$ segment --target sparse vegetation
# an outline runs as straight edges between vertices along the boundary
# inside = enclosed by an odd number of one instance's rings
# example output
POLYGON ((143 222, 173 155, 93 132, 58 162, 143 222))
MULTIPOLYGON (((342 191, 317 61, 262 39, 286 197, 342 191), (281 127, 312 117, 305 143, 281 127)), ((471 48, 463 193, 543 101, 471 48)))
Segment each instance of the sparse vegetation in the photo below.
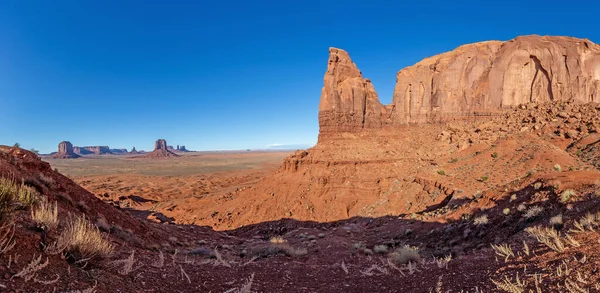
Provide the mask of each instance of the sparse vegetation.
POLYGON ((513 293, 521 293, 525 292, 525 288, 526 284, 525 282, 519 279, 519 275, 517 274, 514 281, 506 276, 501 280, 497 281, 493 279, 491 279, 492 282, 497 288, 506 292, 513 293))
POLYGON ((41 229, 46 231, 55 230, 58 225, 58 208, 56 202, 52 203, 48 202, 49 201, 45 198, 32 208, 31 213, 32 220, 36 223, 37 227, 41 229))
POLYGON ((448 268, 448 264, 451 260, 452 259, 452 255, 450 254, 444 257, 438 258, 436 258, 434 256, 434 260, 438 268, 448 268))
POLYGON ((131 254, 127 258, 120 260, 113 261, 113 265, 117 266, 121 266, 123 267, 117 271, 121 275, 128 275, 134 270, 135 258, 135 250, 133 250, 131 254))
POLYGON ((509 215, 510 213, 510 208, 504 208, 503 211, 504 216, 505 215, 509 215))
POLYGON ((558 214, 558 215, 551 217, 549 221, 550 226, 558 230, 562 229, 563 225, 563 221, 562 214, 558 214))
POLYGON ((584 232, 587 230, 594 232, 595 232, 595 228, 599 227, 600 221, 600 213, 593 214, 588 212, 585 216, 581 217, 578 221, 574 221, 573 224, 575 228, 570 231, 577 232, 584 232))
POLYGON ((388 246, 386 245, 376 245, 373 249, 374 252, 380 254, 384 254, 388 252, 388 246))
POLYGON ((542 207, 538 206, 532 206, 527 209, 527 210, 523 215, 523 217, 529 220, 533 220, 534 219, 545 210, 542 207))
POLYGON ((16 277, 23 278, 26 282, 36 277, 37 273, 41 270, 49 265, 49 261, 46 257, 46 261, 42 263, 42 255, 41 255, 36 258, 35 256, 34 256, 33 260, 19 272, 11 277, 11 279, 16 277))
POLYGON ((20 207, 26 207, 30 206, 36 202, 38 195, 37 191, 30 187, 23 184, 18 184, 7 178, 0 178, 0 222, 7 220, 16 209, 20 207))
POLYGON ((492 244, 492 249, 495 251, 496 255, 503 257, 506 263, 508 261, 510 257, 515 257, 513 250, 510 245, 506 244, 502 244, 498 245, 492 244))
POLYGON ((280 244, 288 242, 282 237, 280 236, 275 236, 270 238, 269 242, 275 244, 280 244))
POLYGON ((559 164, 555 164, 554 166, 554 170, 558 172, 561 172, 562 170, 561 166, 559 164))
POLYGON ((22 207, 29 207, 33 205, 37 202, 39 197, 39 193, 33 188, 24 184, 19 185, 18 194, 18 201, 22 207))
POLYGON ((498 158, 498 153, 497 152, 493 152, 491 156, 493 156, 491 157, 495 159, 498 158))
POLYGON ((416 247, 406 245, 397 249, 389 255, 389 256, 393 263, 398 264, 405 264, 413 262, 415 263, 419 261, 420 261, 421 258, 419 254, 419 249, 416 247))
POLYGON ((11 227, 11 225, 5 224, 0 228, 0 255, 4 254, 13 248, 16 244, 15 240, 14 239, 14 228, 11 227))
POLYGON ((568 203, 571 198, 571 197, 576 195, 576 193, 575 191, 571 189, 566 189, 568 190, 564 190, 561 194, 561 198, 560 199, 562 203, 568 203))
POLYGON ((443 170, 438 170, 437 172, 438 174, 443 176, 446 175, 445 171, 443 170))
POLYGON ((475 218, 474 220, 474 224, 478 226, 483 225, 485 225, 489 223, 489 220, 486 214, 480 216, 475 218))
POLYGON ((458 158, 451 158, 449 161, 449 163, 454 163, 458 162, 458 158))
POLYGON ((264 258, 276 255, 282 254, 287 256, 296 257, 306 255, 309 251, 305 248, 297 248, 292 246, 287 243, 281 243, 279 244, 272 244, 258 249, 254 251, 253 255, 260 258, 264 258))
POLYGON ((561 238, 559 233, 554 229, 546 227, 537 226, 533 227, 529 227, 524 230, 532 236, 535 237, 537 241, 544 244, 548 247, 557 252, 564 252, 565 246, 561 238))
POLYGON ((66 226, 55 243, 49 246, 49 253, 59 253, 64 251, 67 252, 70 257, 76 260, 86 259, 101 258, 107 257, 111 255, 113 251, 113 246, 101 233, 96 226, 88 222, 88 220, 83 216, 73 216, 67 221, 66 226))

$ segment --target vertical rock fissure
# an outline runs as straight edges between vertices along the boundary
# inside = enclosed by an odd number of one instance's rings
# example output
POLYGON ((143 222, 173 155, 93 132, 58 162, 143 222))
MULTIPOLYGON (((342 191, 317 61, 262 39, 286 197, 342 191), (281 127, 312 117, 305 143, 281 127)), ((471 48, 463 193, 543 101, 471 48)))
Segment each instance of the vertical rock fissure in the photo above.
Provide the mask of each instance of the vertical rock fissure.
POLYGON ((362 113, 362 128, 366 127, 365 126, 366 113, 367 105, 367 94, 366 90, 363 94, 363 98, 362 113))
MULTIPOLYGON (((550 101, 554 100, 552 89, 552 85, 550 77, 546 69, 542 68, 540 60, 535 56, 530 54, 530 58, 534 61, 536 69, 536 73, 534 79, 533 78, 531 89, 532 89, 531 94, 532 96, 533 94, 533 83, 534 83, 539 71, 541 71, 544 75, 546 79, 548 84, 547 87, 547 93, 548 91, 550 101)), ((534 102, 532 101, 531 100, 531 96, 529 101, 534 102)))
POLYGON ((563 55, 564 57, 564 62, 567 73, 567 77, 568 79, 570 75, 567 59, 567 55, 563 55))

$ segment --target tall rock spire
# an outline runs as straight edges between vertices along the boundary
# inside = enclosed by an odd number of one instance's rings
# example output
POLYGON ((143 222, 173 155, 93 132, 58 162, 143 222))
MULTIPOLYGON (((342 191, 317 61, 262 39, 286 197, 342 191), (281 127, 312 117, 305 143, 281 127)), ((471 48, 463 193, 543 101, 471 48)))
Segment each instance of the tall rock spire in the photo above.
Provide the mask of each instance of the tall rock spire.
POLYGON ((381 116, 383 112, 383 107, 379 101, 377 94, 370 80, 364 78, 346 51, 335 48, 330 48, 330 53, 327 70, 324 79, 324 86, 322 91, 319 109, 319 123, 321 132, 339 131, 345 131, 358 129, 368 127, 379 127, 381 123, 381 116))

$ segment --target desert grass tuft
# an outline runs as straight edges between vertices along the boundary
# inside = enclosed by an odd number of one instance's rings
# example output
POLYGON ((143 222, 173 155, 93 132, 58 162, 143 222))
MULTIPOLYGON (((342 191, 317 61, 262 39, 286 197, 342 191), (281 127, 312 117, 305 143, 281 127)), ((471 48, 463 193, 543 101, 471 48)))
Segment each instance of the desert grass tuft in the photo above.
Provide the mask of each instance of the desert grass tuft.
POLYGON ((58 210, 56 202, 52 203, 48 202, 47 198, 43 198, 37 205, 32 208, 31 212, 31 216, 37 227, 45 231, 50 231, 56 229, 58 225, 58 210))
POLYGON ((54 244, 50 245, 49 250, 50 253, 60 253, 64 251, 68 253, 68 255, 76 260, 99 258, 104 258, 112 255, 114 248, 110 241, 105 238, 98 229, 97 227, 92 224, 83 216, 72 216, 66 224, 65 228, 59 236, 58 240, 54 244))
POLYGON ((5 221, 10 219, 14 211, 21 207, 28 207, 34 204, 38 200, 39 195, 35 189, 25 185, 23 183, 19 184, 15 183, 14 181, 7 178, 0 178, 0 222, 5 221))
POLYGON ((564 190, 561 194, 561 198, 560 199, 562 203, 566 203, 570 201, 571 197, 575 196, 576 194, 576 192, 575 191, 571 189, 566 189, 568 190, 564 190))
POLYGON ((488 219, 487 215, 481 215, 483 216, 476 217, 474 220, 474 224, 478 226, 483 225, 485 225, 489 223, 489 219, 488 219))
POLYGON ((412 262, 418 262, 421 258, 420 254, 419 253, 419 249, 416 247, 406 245, 397 249, 389 255, 390 259, 396 264, 406 264, 412 262))
POLYGON ((544 244, 551 249, 557 252, 565 252, 565 246, 560 236, 559 232, 552 228, 537 226, 533 227, 525 228, 525 231, 535 238, 539 242, 544 244))

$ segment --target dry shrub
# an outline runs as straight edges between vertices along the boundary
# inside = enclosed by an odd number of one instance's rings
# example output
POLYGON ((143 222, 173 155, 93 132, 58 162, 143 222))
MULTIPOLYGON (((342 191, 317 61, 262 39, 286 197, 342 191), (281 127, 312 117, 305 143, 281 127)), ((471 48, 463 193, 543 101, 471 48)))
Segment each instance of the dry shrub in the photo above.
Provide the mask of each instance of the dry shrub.
POLYGON ((379 254, 383 254, 388 252, 388 246, 386 245, 376 245, 373 250, 374 252, 379 254))
POLYGON ((562 214, 558 214, 558 215, 551 217, 549 221, 550 226, 554 227, 554 228, 559 230, 562 229, 563 225, 563 219, 562 214))
POLYGON ((537 241, 544 244, 553 250, 557 252, 564 252, 565 246, 560 236, 559 232, 552 228, 537 226, 533 227, 529 227, 524 230, 532 236, 535 237, 537 241))
POLYGON ((584 232, 587 230, 594 232, 596 227, 597 228, 600 224, 600 213, 593 214, 589 213, 587 213, 587 214, 579 219, 579 221, 576 221, 572 224, 574 225, 576 229, 571 230, 574 232, 584 232))
POLYGON ((4 178, 0 178, 0 221, 3 221, 9 218, 11 213, 14 211, 16 198, 18 193, 18 188, 16 184, 12 181, 8 179, 4 178))
POLYGON ((19 185, 18 197, 18 201, 22 207, 28 207, 34 205, 38 200, 40 196, 36 189, 32 187, 28 186, 24 184, 19 185))
POLYGON ((474 224, 478 226, 481 225, 485 225, 489 223, 489 219, 488 219, 487 215, 481 215, 483 216, 476 217, 474 220, 474 224))
POLYGON ((525 292, 525 288, 527 285, 525 282, 519 279, 519 275, 517 273, 515 280, 513 281, 512 279, 505 275, 504 278, 499 281, 497 281, 493 279, 491 279, 492 283, 499 289, 505 292, 516 293, 521 293, 525 292))
POLYGON ((576 193, 575 191, 571 189, 566 189, 568 190, 564 190, 561 194, 561 199, 560 197, 561 202, 565 203, 569 202, 570 198, 576 195, 576 193))
POLYGON ((545 210, 541 207, 537 206, 531 206, 523 215, 523 217, 529 220, 533 220, 534 219, 545 210))
POLYGON ((6 224, 1 227, 0 228, 0 255, 1 255, 12 249, 16 244, 15 240, 14 239, 14 233, 15 231, 13 227, 11 230, 11 226, 10 224, 6 224))
POLYGON ((39 181, 40 181, 46 186, 50 188, 55 186, 55 181, 53 178, 42 173, 41 172, 38 176, 39 181))
POLYGON ((257 257, 264 258, 271 256, 282 254, 287 256, 296 257, 306 255, 309 251, 305 248, 296 248, 292 246, 287 243, 282 243, 280 244, 274 244, 263 247, 256 250, 253 255, 257 257))
POLYGON ((113 261, 113 265, 118 266, 122 266, 122 268, 117 272, 121 275, 129 275, 133 270, 134 272, 135 256, 135 250, 133 250, 129 257, 126 258, 121 260, 117 260, 113 261))
POLYGON ((505 262, 509 262, 508 261, 510 257, 515 257, 513 250, 510 245, 506 244, 494 245, 496 244, 491 244, 491 246, 497 255, 505 258, 505 262))
POLYGON ((287 242, 283 237, 279 236, 275 236, 270 238, 269 242, 275 244, 281 244, 287 242))
POLYGON ((404 264, 412 262, 418 262, 421 258, 419 254, 419 248, 406 245, 397 249, 389 255, 392 261, 396 264, 404 264))
POLYGON ((49 262, 49 261, 48 257, 45 262, 42 262, 42 255, 38 256, 40 257, 35 258, 25 267, 18 273, 12 276, 11 279, 17 277, 23 278, 26 282, 36 277, 38 271, 39 271, 48 266, 49 262))
POLYGON ((31 211, 31 217, 38 227, 46 231, 55 230, 58 225, 58 211, 56 202, 52 203, 48 202, 47 198, 43 198, 31 211))
POLYGON ((40 194, 35 189, 22 183, 18 184, 7 178, 0 178, 0 221, 4 221, 10 218, 11 214, 20 207, 27 207, 33 205, 37 200, 40 194))
POLYGON ((52 244, 49 248, 49 253, 59 253, 65 250, 70 256, 76 260, 99 258, 109 257, 113 252, 113 246, 101 233, 96 226, 88 222, 85 216, 77 216, 75 217, 71 217, 67 223, 65 228, 60 235, 56 243, 52 244))
POLYGON ((111 228, 106 219, 103 215, 100 215, 96 221, 95 225, 101 230, 105 232, 109 232, 111 228))

